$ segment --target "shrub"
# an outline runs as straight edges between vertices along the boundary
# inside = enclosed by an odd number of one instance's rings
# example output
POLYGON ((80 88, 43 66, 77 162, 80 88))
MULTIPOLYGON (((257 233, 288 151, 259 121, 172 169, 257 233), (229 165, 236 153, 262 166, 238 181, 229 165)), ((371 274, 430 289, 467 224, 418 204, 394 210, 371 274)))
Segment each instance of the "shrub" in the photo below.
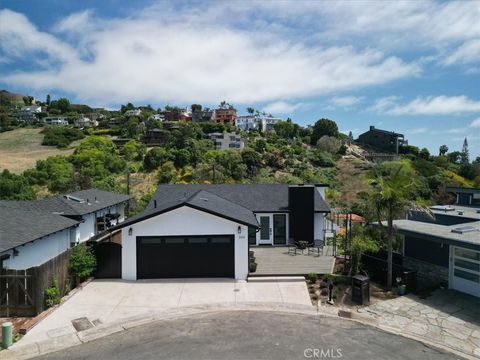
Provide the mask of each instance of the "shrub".
POLYGON ((85 136, 83 132, 77 129, 66 127, 47 127, 44 132, 44 137, 42 145, 53 146, 60 148, 65 148, 69 146, 72 142, 76 140, 83 139, 85 136))
POLYGON ((96 267, 96 259, 90 247, 88 247, 84 244, 80 244, 74 248, 70 256, 69 263, 69 269, 73 279, 77 282, 82 280, 86 278, 92 274, 96 267))
POLYGON ((47 308, 48 308, 60 303, 60 298, 61 300, 60 293, 60 288, 59 290, 58 280, 55 278, 53 281, 52 286, 47 288, 44 290, 45 304, 47 308))
POLYGON ((305 277, 309 282, 313 284, 314 283, 317 281, 318 277, 318 275, 316 273, 312 272, 308 274, 305 277))

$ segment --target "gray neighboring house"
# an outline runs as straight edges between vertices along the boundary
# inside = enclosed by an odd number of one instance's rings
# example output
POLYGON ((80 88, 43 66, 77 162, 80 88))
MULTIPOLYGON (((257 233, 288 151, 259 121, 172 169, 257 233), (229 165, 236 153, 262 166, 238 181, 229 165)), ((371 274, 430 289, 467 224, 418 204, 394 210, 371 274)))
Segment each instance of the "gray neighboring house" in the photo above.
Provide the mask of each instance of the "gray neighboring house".
POLYGON ((375 128, 375 126, 370 126, 369 131, 361 134, 356 141, 361 144, 375 148, 382 151, 398 154, 401 146, 408 145, 408 141, 404 139, 404 135, 396 132, 383 130, 375 128))
POLYGON ((480 297, 480 206, 464 206, 457 204, 453 205, 439 205, 431 207, 433 218, 418 212, 410 212, 406 220, 394 220, 397 233, 401 235, 403 239, 402 253, 404 266, 417 271, 417 277, 420 284, 428 286, 433 285, 448 284, 449 288, 480 297))
POLYGON ((207 135, 209 139, 213 140, 214 144, 214 148, 217 150, 226 150, 230 149, 237 150, 241 150, 245 147, 245 143, 241 136, 234 133, 212 133, 207 135))
POLYGON ((471 206, 480 206, 480 188, 474 188, 452 187, 447 187, 446 190, 449 193, 453 194, 456 198, 456 204, 460 205, 471 206))
POLYGON ((102 233, 110 227, 118 224, 125 219, 125 209, 130 196, 94 189, 89 189, 68 194, 49 197, 42 200, 28 201, 0 201, 0 267, 11 269, 21 270, 40 265, 78 244, 85 242, 102 233))

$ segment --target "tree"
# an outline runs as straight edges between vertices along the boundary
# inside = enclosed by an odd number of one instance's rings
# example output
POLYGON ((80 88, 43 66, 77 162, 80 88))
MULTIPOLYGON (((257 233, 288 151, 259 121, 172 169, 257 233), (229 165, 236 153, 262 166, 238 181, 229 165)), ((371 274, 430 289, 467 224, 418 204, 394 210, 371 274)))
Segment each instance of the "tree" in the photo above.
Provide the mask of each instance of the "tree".
POLYGON ((198 104, 193 104, 192 103, 191 108, 192 113, 196 112, 200 112, 202 109, 202 105, 198 104))
POLYGON ((146 154, 144 160, 144 166, 147 171, 150 171, 154 169, 163 165, 167 160, 171 160, 173 159, 167 152, 165 148, 159 147, 155 147, 146 154))
POLYGON ((366 228, 360 225, 355 225, 352 230, 352 237, 350 246, 350 250, 352 258, 351 263, 351 269, 352 275, 358 274, 360 268, 361 258, 363 253, 368 252, 378 252, 379 248, 378 244, 374 240, 368 233, 366 230, 366 228))
POLYGON ((51 102, 51 99, 50 94, 47 94, 46 99, 46 105, 49 106, 51 102))
POLYGON ((93 253, 91 248, 86 246, 85 244, 80 244, 74 248, 70 256, 69 263, 69 268, 70 272, 76 284, 91 275, 95 269, 97 264, 96 259, 93 253))
POLYGON ((458 164, 462 163, 462 158, 463 160, 462 153, 458 151, 454 151, 452 152, 447 154, 447 159, 448 157, 449 162, 456 164, 458 164))
POLYGON ((341 146, 341 141, 338 139, 334 137, 325 135, 320 138, 317 142, 317 148, 322 152, 327 152, 331 154, 336 154, 339 150, 341 146))
POLYGON ((447 145, 441 145, 439 148, 439 156, 445 156, 447 153, 449 149, 447 145))
POLYGON ((352 131, 349 131, 348 138, 348 140, 351 144, 354 140, 354 139, 352 131))
POLYGON ((59 110, 58 111, 63 114, 69 112, 70 110, 70 101, 66 98, 60 98, 60 99, 52 101, 51 100, 50 107, 50 111, 51 113, 53 109, 59 110))
POLYGON ((430 156, 429 150, 426 148, 422 148, 419 153, 419 157, 426 160, 429 160, 430 156))
POLYGON ((388 169, 383 168, 382 171, 387 172, 386 174, 377 174, 373 183, 373 189, 368 192, 366 198, 368 207, 374 211, 376 219, 383 228, 383 221, 387 220, 387 232, 388 240, 387 249, 388 253, 387 262, 388 267, 387 274, 387 288, 391 290, 392 284, 393 252, 393 244, 395 236, 395 230, 393 224, 394 219, 401 217, 406 209, 410 207, 419 207, 410 200, 412 187, 414 186, 414 182, 411 171, 404 167, 402 163, 392 163, 388 169))
POLYGON ((461 158, 462 163, 469 163, 469 148, 467 138, 465 138, 464 141, 461 154, 461 158))
POLYGON ((248 108, 246 109, 249 114, 253 115, 255 111, 254 108, 250 107, 246 107, 248 108))
POLYGON ((248 170, 250 174, 255 175, 257 171, 261 164, 261 155, 256 151, 250 148, 245 148, 241 153, 242 158, 245 165, 246 165, 248 170))
POLYGON ((312 145, 315 145, 319 139, 323 136, 327 135, 328 136, 338 137, 339 133, 337 124, 333 121, 329 119, 321 118, 323 119, 320 119, 314 124, 313 129, 311 140, 312 145))
POLYGON ((34 98, 31 96, 25 96, 22 98, 25 106, 27 106, 32 105, 34 98))

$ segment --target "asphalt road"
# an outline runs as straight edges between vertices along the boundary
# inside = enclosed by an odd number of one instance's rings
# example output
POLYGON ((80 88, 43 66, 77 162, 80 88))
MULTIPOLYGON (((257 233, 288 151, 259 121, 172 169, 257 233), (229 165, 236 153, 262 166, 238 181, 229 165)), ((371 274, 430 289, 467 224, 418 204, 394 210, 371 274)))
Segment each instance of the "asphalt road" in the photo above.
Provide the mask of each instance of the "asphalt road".
POLYGON ((373 360, 400 359, 404 360, 443 359, 455 359, 455 356, 427 346, 413 340, 390 334, 374 328, 346 320, 310 316, 261 312, 218 312, 171 320, 161 321, 122 332, 68 349, 37 358, 38 359, 71 359, 134 360, 151 359, 246 359, 250 360, 263 359, 364 359, 373 360))

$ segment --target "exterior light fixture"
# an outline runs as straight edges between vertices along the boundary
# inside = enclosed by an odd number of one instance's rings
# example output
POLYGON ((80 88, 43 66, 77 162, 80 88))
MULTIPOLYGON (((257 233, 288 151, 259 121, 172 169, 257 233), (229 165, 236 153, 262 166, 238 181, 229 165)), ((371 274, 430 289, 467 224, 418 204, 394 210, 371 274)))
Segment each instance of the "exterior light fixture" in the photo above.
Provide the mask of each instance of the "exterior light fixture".
POLYGON ((241 234, 241 226, 239 225, 237 229, 238 234, 241 234))
POLYGON ((133 230, 131 226, 128 231, 128 235, 131 236, 133 232, 133 230))

